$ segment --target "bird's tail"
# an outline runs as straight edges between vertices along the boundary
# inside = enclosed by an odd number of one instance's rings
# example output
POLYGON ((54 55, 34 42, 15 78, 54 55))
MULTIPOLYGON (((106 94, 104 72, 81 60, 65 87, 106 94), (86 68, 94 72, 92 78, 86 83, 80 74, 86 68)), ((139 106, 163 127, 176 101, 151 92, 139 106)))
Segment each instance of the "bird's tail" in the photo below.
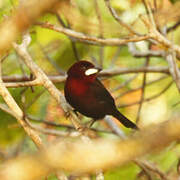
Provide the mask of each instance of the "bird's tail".
POLYGON ((125 127, 134 129, 138 130, 139 129, 136 124, 132 122, 122 114, 116 109, 116 110, 112 115, 120 121, 125 127))

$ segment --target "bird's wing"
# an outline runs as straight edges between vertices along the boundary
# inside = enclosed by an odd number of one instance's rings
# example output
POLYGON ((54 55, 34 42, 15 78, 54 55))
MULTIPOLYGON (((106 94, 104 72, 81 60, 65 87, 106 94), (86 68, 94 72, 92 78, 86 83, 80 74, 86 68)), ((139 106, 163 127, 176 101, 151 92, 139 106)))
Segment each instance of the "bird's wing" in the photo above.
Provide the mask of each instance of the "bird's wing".
POLYGON ((97 78, 92 84, 91 89, 93 93, 96 97, 98 101, 105 105, 109 107, 112 107, 113 104, 113 106, 115 105, 113 97, 111 95, 104 86, 97 78))

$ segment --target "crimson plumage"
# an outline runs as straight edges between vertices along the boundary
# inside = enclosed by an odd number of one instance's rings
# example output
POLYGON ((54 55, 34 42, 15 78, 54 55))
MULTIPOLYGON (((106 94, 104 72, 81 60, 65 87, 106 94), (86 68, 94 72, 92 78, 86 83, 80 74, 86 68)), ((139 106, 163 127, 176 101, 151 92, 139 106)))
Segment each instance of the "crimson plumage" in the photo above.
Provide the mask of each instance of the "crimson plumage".
POLYGON ((118 119, 125 127, 130 128, 137 129, 137 126, 117 110, 113 97, 111 95, 97 77, 98 73, 100 69, 95 67, 93 64, 87 61, 78 61, 70 67, 67 73, 68 77, 65 83, 64 93, 65 91, 65 97, 67 101, 75 110, 88 117, 90 117, 96 120, 102 119, 107 115, 111 115, 118 119))

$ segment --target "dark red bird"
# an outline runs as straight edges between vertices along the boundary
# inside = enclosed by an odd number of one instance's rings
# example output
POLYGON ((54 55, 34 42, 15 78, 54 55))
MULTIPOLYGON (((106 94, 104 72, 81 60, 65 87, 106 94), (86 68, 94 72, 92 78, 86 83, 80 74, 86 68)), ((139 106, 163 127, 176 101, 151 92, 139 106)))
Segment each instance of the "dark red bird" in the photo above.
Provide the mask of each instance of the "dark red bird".
POLYGON ((65 85, 65 97, 67 101, 75 110, 88 117, 90 117, 94 119, 95 120, 102 119, 107 115, 111 115, 118 119, 125 127, 129 128, 138 129, 136 125, 132 122, 129 120, 117 110, 114 100, 110 93, 108 92, 104 86, 97 78, 97 74, 99 73, 100 69, 95 67, 93 64, 87 61, 79 61, 71 66, 67 73, 68 75, 65 85))

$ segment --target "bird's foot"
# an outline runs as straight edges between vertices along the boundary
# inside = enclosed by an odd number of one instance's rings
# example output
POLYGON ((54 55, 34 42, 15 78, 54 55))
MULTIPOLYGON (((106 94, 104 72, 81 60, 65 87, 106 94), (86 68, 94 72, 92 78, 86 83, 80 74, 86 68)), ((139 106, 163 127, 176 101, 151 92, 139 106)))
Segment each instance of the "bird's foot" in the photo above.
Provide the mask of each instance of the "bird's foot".
MULTIPOLYGON (((68 112, 65 112, 65 117, 68 118, 70 117, 70 111, 66 111, 68 112)), ((75 109, 71 110, 76 114, 77 117, 78 115, 78 111, 75 109)))
POLYGON ((68 111, 66 111, 65 114, 64 114, 67 119, 70 117, 70 112, 68 111))
POLYGON ((90 129, 96 120, 97 119, 93 119, 91 120, 86 123, 85 122, 86 127, 90 129))
POLYGON ((75 109, 73 109, 73 112, 77 115, 75 116, 79 116, 78 113, 79 112, 75 109))

